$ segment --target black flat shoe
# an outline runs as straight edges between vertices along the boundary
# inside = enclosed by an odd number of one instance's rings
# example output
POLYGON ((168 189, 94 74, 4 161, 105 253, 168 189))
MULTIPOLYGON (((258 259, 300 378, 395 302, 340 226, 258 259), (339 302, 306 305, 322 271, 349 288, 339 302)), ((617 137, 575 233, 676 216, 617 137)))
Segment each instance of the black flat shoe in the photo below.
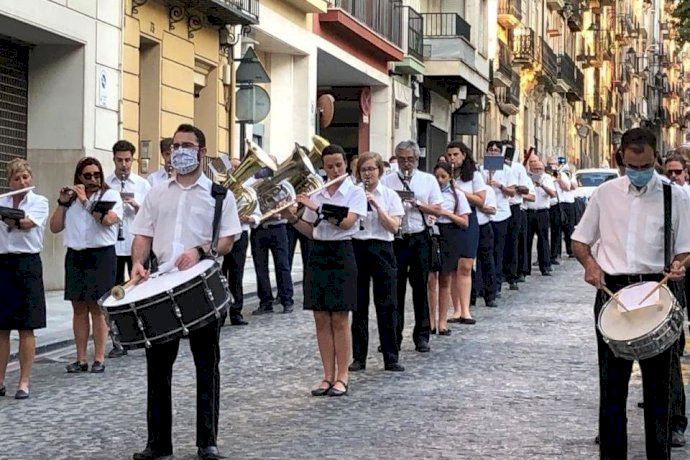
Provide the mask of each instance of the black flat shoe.
POLYGON ((241 317, 235 317, 237 318, 232 318, 230 321, 230 325, 233 326, 244 326, 249 324, 248 322, 241 317))
POLYGON ((449 329, 445 329, 443 330, 439 330, 438 333, 439 335, 446 336, 450 336, 452 331, 449 329))
POLYGON ((384 368, 385 371, 398 372, 402 372, 406 369, 403 366, 398 363, 389 363, 391 364, 386 364, 384 368))
POLYGON ((88 364, 86 363, 81 363, 77 361, 65 367, 68 373, 78 373, 87 372, 88 370, 88 364))
POLYGON ((28 399, 29 397, 29 392, 21 389, 20 389, 16 392, 15 397, 16 400, 21 400, 28 399))
POLYGON ((334 384, 329 381, 324 379, 321 383, 325 383, 324 382, 328 384, 328 388, 321 388, 321 387, 311 390, 311 394, 316 397, 325 396, 328 394, 333 385, 334 384))
POLYGON ((168 460, 172 459, 172 455, 162 454, 153 451, 150 447, 146 447, 143 451, 133 454, 133 460, 168 460))
POLYGON ((341 380, 336 380, 336 381, 332 387, 328 390, 328 395, 332 397, 337 397, 344 396, 348 394, 348 384, 344 382, 341 380), (340 390, 335 388, 335 384, 340 383, 344 386, 344 390, 340 390))
POLYGON ((124 356, 128 354, 127 350, 120 348, 114 347, 108 354, 108 358, 119 358, 124 356))
POLYGON ((268 307, 260 307, 253 311, 252 315, 256 316, 260 315, 271 314, 274 312, 273 307, 272 305, 268 307))
POLYGON ((435 329, 431 329, 430 334, 435 335, 437 334, 437 330, 435 329))
POLYGON ((294 305, 290 304, 291 305, 287 305, 283 306, 283 310, 282 313, 284 314, 288 314, 293 312, 294 310, 294 305))
POLYGON ((94 362, 91 367, 91 373, 102 373, 105 371, 105 367, 103 363, 99 361, 94 361, 94 362))
POLYGON ((452 317, 447 320, 448 323, 462 323, 463 318, 462 317, 454 318, 456 317, 452 317))
POLYGON ((208 446, 206 447, 199 447, 197 453, 198 458, 202 460, 216 460, 226 458, 221 456, 217 447, 215 446, 208 446))
POLYGON ((515 291, 519 290, 519 288, 516 282, 509 284, 509 290, 513 290, 515 291))
POLYGON ((420 342, 420 343, 416 345, 415 350, 418 352, 422 353, 426 353, 430 352, 430 348, 427 342, 420 342))
POLYGON ((460 323, 469 325, 473 325, 476 324, 476 320, 472 318, 461 318, 460 321, 460 323))
POLYGON ((3 386, 1 387, 0 388, 0 397, 4 397, 6 394, 6 388, 7 387, 3 386))
POLYGON ((350 372, 354 372, 363 371, 366 369, 366 364, 362 362, 355 360, 349 365, 348 369, 350 372))

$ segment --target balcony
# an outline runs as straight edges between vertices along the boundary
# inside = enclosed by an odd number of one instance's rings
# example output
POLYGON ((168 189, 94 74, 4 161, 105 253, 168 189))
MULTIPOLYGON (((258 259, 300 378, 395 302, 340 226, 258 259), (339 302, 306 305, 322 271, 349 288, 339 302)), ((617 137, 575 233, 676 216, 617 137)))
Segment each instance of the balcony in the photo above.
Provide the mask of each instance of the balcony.
POLYGON ((425 60, 439 61, 444 60, 464 60, 469 66, 474 66, 475 60, 475 49, 470 42, 470 38, 471 26, 461 17, 454 13, 422 13, 424 25, 424 56, 425 60))
POLYGON ((581 32, 583 29, 583 16, 584 4, 582 0, 566 0, 565 3, 564 8, 568 8, 571 12, 571 14, 567 20, 568 25, 571 31, 576 32, 581 32))
POLYGON ((569 56, 565 54, 558 55, 558 69, 557 88, 559 92, 566 93, 575 87, 575 80, 576 76, 575 72, 576 68, 575 64, 569 56))
POLYGON ((509 46, 502 41, 498 40, 498 59, 496 71, 495 70, 493 80, 495 86, 510 86, 512 83, 514 72, 512 66, 512 54, 509 46))
POLYGON ((498 21, 505 29, 512 29, 517 27, 520 25, 522 18, 522 0, 499 0, 498 17, 498 21))
POLYGON ((541 44, 541 50, 542 76, 546 79, 552 83, 556 82, 558 78, 558 59, 556 55, 546 41, 540 38, 541 44))
POLYGON ((520 65, 524 68, 532 68, 541 61, 541 56, 540 54, 541 48, 537 43, 536 33, 531 28, 523 28, 515 31, 513 47, 513 60, 514 64, 520 65))
POLYGON ((584 97, 584 75, 581 70, 576 67, 575 70, 575 76, 574 87, 570 88, 566 94, 566 98, 571 102, 583 101, 584 97))
POLYGON ((508 115, 515 115, 519 113, 520 109, 520 78, 515 74, 510 86, 504 87, 499 87, 495 88, 495 92, 498 106, 501 111, 508 115))
POLYGON ((422 15, 412 8, 407 6, 403 8, 403 24, 407 24, 407 27, 403 28, 402 47, 406 51, 406 55, 401 61, 393 63, 395 72, 407 75, 423 75, 425 70, 423 62, 424 45, 423 26, 423 19, 422 15))
POLYGON ((610 89, 606 89, 600 92, 600 110, 603 115, 612 115, 615 113, 613 107, 613 94, 610 89))
POLYGON ((471 39, 471 26, 459 15, 455 13, 423 13, 424 23, 424 36, 430 38, 444 38, 463 37, 469 42, 471 39))
MULTIPOLYGON (((193 4, 193 9, 204 15, 210 24, 215 26, 236 25, 254 25, 259 23, 259 0, 198 0, 193 4)), ((176 5, 177 6, 188 7, 187 2, 182 0, 167 0, 170 6, 176 5)))
POLYGON ((577 56, 577 61, 582 63, 583 68, 590 68, 588 67, 600 68, 603 64, 604 60, 602 48, 598 41, 593 45, 584 45, 581 47, 583 50, 581 54, 577 56))
POLYGON ((401 61, 405 54, 402 48, 403 9, 400 4, 399 0, 333 0, 327 12, 319 15, 319 20, 321 28, 353 46, 388 61, 401 61))

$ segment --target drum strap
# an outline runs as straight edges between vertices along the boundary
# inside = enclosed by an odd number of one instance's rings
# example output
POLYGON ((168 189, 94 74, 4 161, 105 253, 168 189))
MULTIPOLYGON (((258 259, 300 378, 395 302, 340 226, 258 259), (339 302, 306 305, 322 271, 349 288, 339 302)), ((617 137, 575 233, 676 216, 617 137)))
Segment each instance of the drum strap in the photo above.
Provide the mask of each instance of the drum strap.
POLYGON ((672 225, 672 190, 670 184, 663 184, 664 208, 664 271, 669 272, 670 270, 673 246, 672 225))
POLYGON ((217 247, 219 235, 219 227, 223 202, 227 194, 227 189, 219 184, 213 183, 211 191, 212 196, 215 200, 214 217, 212 227, 212 239, 210 251, 210 255, 214 258, 217 257, 217 247))

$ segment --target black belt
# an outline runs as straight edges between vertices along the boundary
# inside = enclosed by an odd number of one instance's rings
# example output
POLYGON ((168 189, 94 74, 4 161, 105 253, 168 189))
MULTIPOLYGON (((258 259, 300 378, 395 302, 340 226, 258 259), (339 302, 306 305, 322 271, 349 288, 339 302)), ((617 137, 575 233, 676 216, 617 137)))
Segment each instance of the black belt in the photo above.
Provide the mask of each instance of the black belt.
POLYGON ((264 223, 260 225, 260 228, 266 229, 276 227, 283 226, 287 224, 285 223, 264 223))
POLYGON ((403 239, 413 238, 417 237, 421 235, 425 235, 425 230, 422 230, 422 231, 414 233, 403 233, 402 236, 403 239))
POLYGON ((630 274, 614 275, 604 274, 604 280, 605 284, 609 285, 620 286, 625 286, 643 282, 651 281, 656 282, 661 280, 664 276, 663 274, 651 273, 653 274, 630 274))
POLYGON ((539 209, 535 210, 531 209, 526 209, 527 212, 531 212, 535 213, 542 212, 546 212, 550 209, 549 208, 545 208, 543 209, 539 209))

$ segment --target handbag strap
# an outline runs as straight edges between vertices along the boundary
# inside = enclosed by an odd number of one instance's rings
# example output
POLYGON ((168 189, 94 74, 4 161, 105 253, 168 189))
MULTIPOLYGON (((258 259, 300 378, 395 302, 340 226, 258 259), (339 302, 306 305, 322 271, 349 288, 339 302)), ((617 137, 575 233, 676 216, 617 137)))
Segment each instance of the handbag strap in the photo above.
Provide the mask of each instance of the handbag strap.
POLYGON ((212 239, 211 243, 210 254, 213 258, 217 257, 217 247, 219 235, 219 227, 222 210, 222 204, 228 192, 226 188, 219 184, 213 183, 212 185, 211 194, 215 201, 214 215, 212 227, 212 239))
POLYGON ((672 192, 671 185, 664 183, 663 185, 664 207, 664 269, 666 272, 670 271, 671 264, 673 240, 672 221, 672 192))

